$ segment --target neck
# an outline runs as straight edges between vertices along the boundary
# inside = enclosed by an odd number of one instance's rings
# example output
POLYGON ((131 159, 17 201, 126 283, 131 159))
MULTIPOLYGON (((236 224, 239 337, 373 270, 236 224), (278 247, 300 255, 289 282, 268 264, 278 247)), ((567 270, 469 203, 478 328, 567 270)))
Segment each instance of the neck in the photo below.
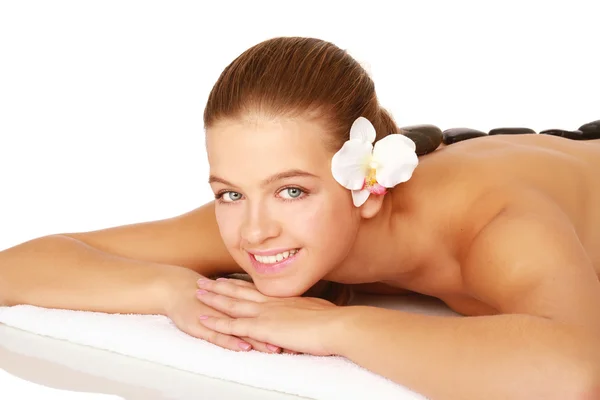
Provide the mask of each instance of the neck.
POLYGON ((343 263, 330 274, 326 279, 339 283, 350 284, 355 284, 392 281, 397 281, 410 278, 419 267, 420 249, 418 231, 410 219, 408 210, 402 210, 398 193, 391 191, 384 198, 381 210, 374 218, 363 220, 353 247, 343 263))

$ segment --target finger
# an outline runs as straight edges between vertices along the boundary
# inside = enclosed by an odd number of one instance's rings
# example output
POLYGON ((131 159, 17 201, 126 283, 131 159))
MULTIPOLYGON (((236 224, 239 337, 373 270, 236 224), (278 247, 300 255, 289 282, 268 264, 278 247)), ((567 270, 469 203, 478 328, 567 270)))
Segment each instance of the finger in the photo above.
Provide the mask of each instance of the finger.
POLYGON ((197 283, 200 288, 206 290, 233 298, 252 301, 255 302, 264 302, 268 300, 268 298, 254 288, 232 283, 228 280, 214 281, 206 279, 200 279, 197 283))
POLYGON ((256 286, 251 282, 246 281, 241 279, 233 278, 219 278, 215 280, 220 282, 225 281, 239 286, 256 289, 256 286))
POLYGON ((239 318, 235 319, 227 318, 217 318, 209 316, 201 316, 199 319, 203 325, 219 333, 241 337, 251 337, 259 340, 263 340, 266 338, 262 338, 256 335, 256 329, 254 329, 253 324, 256 320, 252 318, 239 318))
POLYGON ((254 285, 247 282, 236 279, 222 279, 220 278, 216 281, 205 279, 199 279, 198 284, 199 288, 209 290, 213 292, 236 298, 258 302, 263 302, 269 299, 258 291, 254 285))
MULTIPOLYGON (((252 347, 252 349, 257 351, 271 354, 272 353, 281 353, 282 349, 279 347, 246 337, 236 338, 232 336, 230 337, 239 341, 240 338, 244 342, 249 343, 252 347)), ((210 311, 206 314, 216 317, 228 318, 228 316, 223 313, 211 308, 208 308, 204 311, 210 311)), ((223 335, 224 337, 219 339, 224 341, 226 337, 231 335, 224 335, 219 333, 219 335, 223 335)), ((208 329, 201 324, 202 329, 208 329)), ((235 345, 235 343, 232 344, 235 345)))
POLYGON ((216 345, 220 347, 235 351, 248 351, 252 349, 252 344, 245 340, 226 334, 221 333, 206 327, 201 322, 197 322, 183 330, 190 335, 216 345))
POLYGON ((251 344, 254 350, 255 350, 266 353, 279 353, 283 352, 281 347, 255 340, 251 338, 245 337, 241 337, 241 339, 251 344))
POLYGON ((252 301, 242 300, 215 293, 203 289, 197 290, 197 298, 203 303, 218 311, 226 314, 232 317, 251 317, 258 316, 262 308, 261 304, 252 301))
MULTIPOLYGON (((222 318, 210 316, 201 316, 199 319, 203 324, 209 328, 221 333, 226 334, 225 331, 229 331, 244 332, 244 331, 251 332, 250 330, 255 319, 238 319, 222 318)), ((280 353, 284 351, 282 347, 268 343, 261 342, 258 343, 264 344, 267 351, 271 353, 280 353)), ((255 341, 254 339, 248 339, 248 335, 240 334, 230 334, 233 335, 242 337, 247 341, 251 343, 255 341)), ((290 350, 287 350, 287 354, 301 354, 290 350)), ((254 334, 249 336, 254 337, 254 334)))

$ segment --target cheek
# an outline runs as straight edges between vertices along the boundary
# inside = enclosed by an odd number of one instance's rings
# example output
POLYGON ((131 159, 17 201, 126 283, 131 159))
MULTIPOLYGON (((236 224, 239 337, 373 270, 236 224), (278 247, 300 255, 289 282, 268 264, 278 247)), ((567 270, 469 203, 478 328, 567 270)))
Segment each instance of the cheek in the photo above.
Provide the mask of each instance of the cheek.
POLYGON ((239 241, 239 227, 240 221, 239 210, 235 210, 239 206, 221 205, 217 204, 215 213, 217 224, 219 228, 219 232, 223 241, 227 247, 235 247, 239 241))
POLYGON ((356 217, 354 211, 347 203, 344 198, 328 197, 313 206, 309 212, 302 216, 302 221, 297 222, 303 226, 307 238, 314 247, 321 248, 331 256, 338 257, 340 253, 345 253, 352 245, 355 235, 357 224, 356 217))

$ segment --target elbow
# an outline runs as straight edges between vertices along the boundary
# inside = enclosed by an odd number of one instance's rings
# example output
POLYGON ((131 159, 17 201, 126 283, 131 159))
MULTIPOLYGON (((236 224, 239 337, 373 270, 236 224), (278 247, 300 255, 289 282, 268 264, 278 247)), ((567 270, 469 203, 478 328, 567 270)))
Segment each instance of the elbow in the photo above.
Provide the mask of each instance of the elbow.
POLYGON ((556 393, 557 399, 590 400, 600 400, 600 348, 596 344, 596 348, 591 351, 584 357, 578 357, 572 362, 568 372, 564 374, 564 378, 555 383, 556 393))
POLYGON ((4 281, 2 274, 1 265, 0 267, 0 307, 12 306, 15 305, 14 302, 14 296, 12 293, 11 289, 8 284, 4 281))
POLYGON ((596 365, 590 368, 589 373, 585 374, 579 389, 575 394, 575 398, 579 400, 600 400, 600 359, 598 359, 596 365))
MULTIPOLYGON (((597 331, 590 329, 572 329, 569 335, 557 335, 553 341, 547 343, 544 349, 537 357, 535 378, 525 380, 529 387, 521 393, 523 399, 540 398, 551 400, 600 400, 600 342, 597 331)), ((561 329, 554 329, 555 334, 561 329)))
POLYGON ((555 394, 552 394, 552 398, 560 399, 589 400, 600 400, 600 330, 593 326, 569 326, 568 335, 560 335, 552 346, 555 354, 546 361, 551 361, 554 365, 548 367, 556 372, 551 380, 555 394))
POLYGON ((6 278, 7 270, 6 264, 3 260, 3 254, 4 253, 0 252, 0 307, 7 306, 11 305, 11 299, 10 301, 11 296, 9 292, 10 287, 8 283, 6 278))
POLYGON ((589 375, 584 377, 584 379, 580 380, 575 384, 571 383, 566 386, 570 388, 567 392, 565 397, 559 397, 562 399, 585 400, 600 400, 600 379, 597 375, 590 379, 589 375))

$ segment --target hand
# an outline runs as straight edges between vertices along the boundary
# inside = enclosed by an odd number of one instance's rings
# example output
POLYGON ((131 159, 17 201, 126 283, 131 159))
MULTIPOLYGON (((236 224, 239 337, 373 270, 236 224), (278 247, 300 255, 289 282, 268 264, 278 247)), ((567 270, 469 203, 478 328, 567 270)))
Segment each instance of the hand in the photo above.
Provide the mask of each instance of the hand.
POLYGON ((186 269, 175 279, 169 281, 168 300, 165 308, 166 316, 171 319, 178 328, 189 335, 202 339, 224 348, 236 351, 248 351, 252 349, 267 353, 276 353, 281 352, 281 348, 256 340, 249 338, 220 333, 203 325, 199 319, 200 315, 207 315, 218 318, 224 318, 228 316, 200 302, 195 295, 196 289, 196 281, 205 277, 190 270, 186 269))
POLYGON ((263 295, 253 286, 238 284, 228 279, 220 279, 216 281, 205 279, 198 282, 200 289, 197 296, 203 303, 227 315, 226 316, 204 315, 199 320, 204 326, 222 334, 248 337, 298 352, 321 356, 332 355, 329 344, 334 335, 330 333, 337 323, 336 312, 341 308, 323 299, 304 297, 276 298, 263 295))

